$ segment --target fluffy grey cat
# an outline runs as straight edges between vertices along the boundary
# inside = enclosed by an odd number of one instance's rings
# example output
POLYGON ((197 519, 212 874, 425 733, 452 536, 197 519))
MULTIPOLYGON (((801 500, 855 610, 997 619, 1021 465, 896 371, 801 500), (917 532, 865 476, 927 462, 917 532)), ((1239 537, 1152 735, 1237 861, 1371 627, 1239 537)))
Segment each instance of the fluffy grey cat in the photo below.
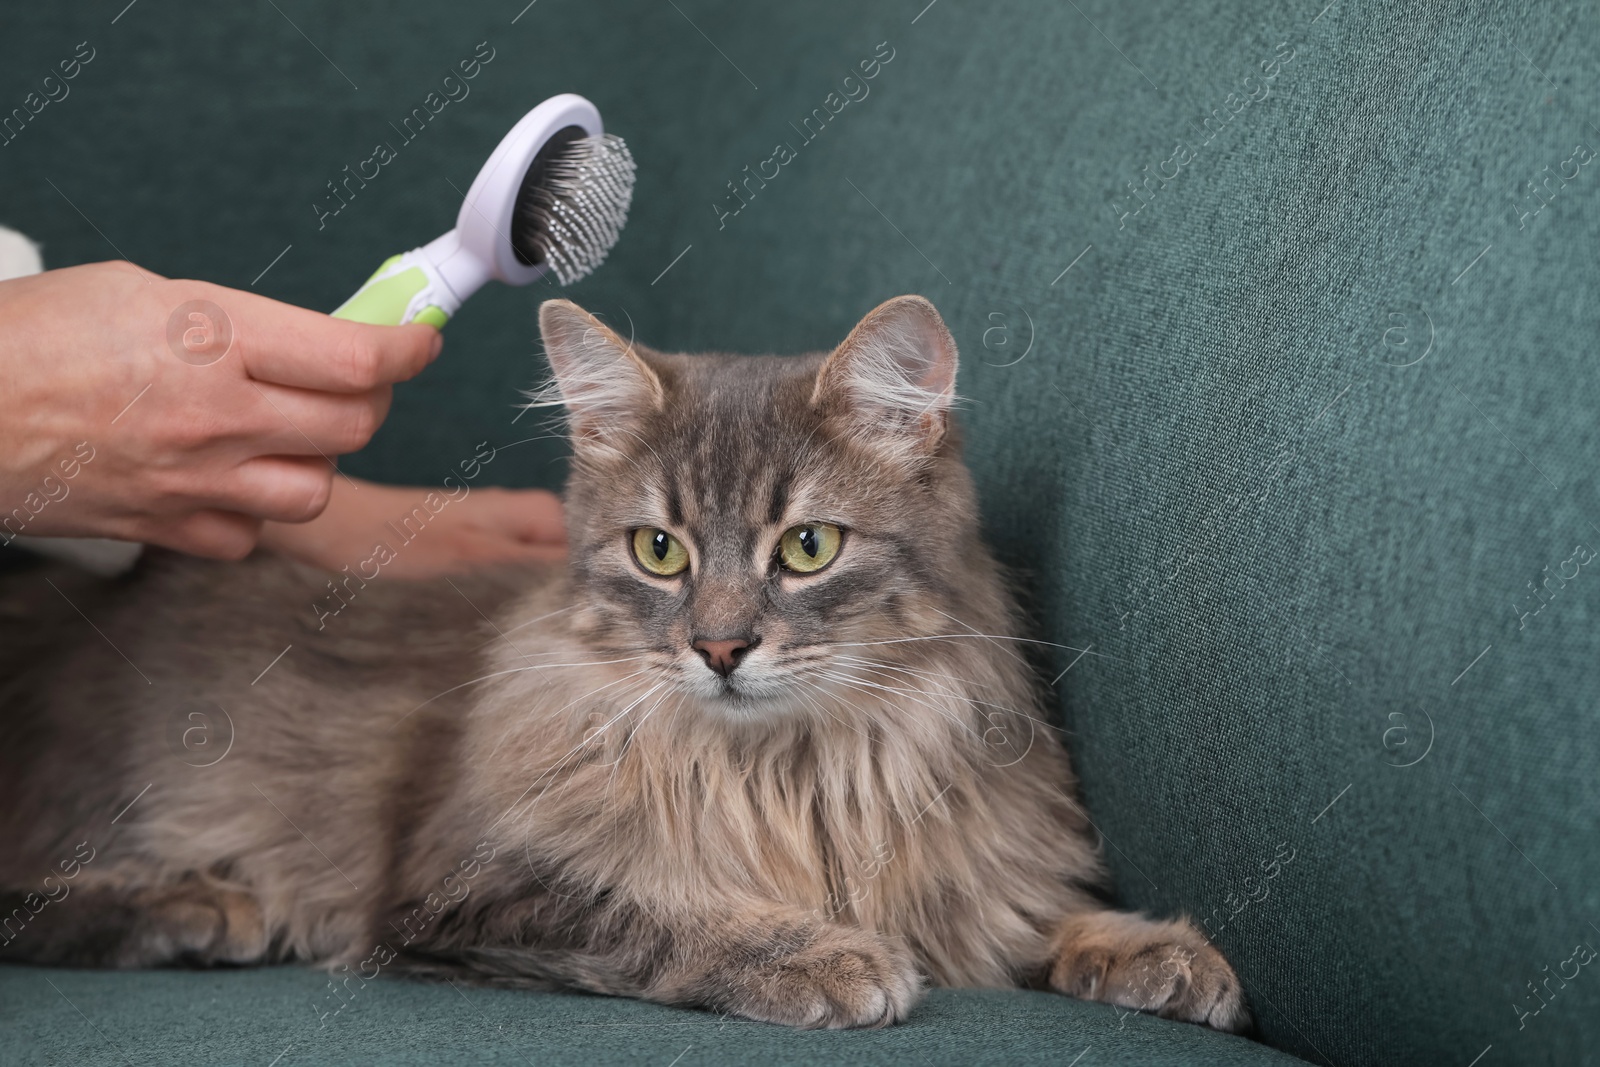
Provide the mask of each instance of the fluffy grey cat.
POLYGON ((1034 986, 1235 1031, 1248 1024, 1239 982, 1222 956, 1186 920, 1158 921, 1109 909, 1096 894, 1103 873, 1067 760, 1018 649, 1019 615, 979 531, 974 495, 950 416, 958 354, 930 303, 909 295, 881 304, 833 352, 788 358, 661 354, 626 342, 571 302, 546 302, 539 318, 575 453, 567 496, 570 566, 418 583, 327 574, 266 555, 228 566, 154 552, 129 579, 98 585, 43 568, 11 576, 0 595, 5 677, 0 698, 0 959, 115 968, 311 959, 337 971, 322 1019, 381 973, 420 973, 502 984, 573 987, 809 1027, 880 1026, 906 1018, 924 985, 1034 986), (334 619, 320 607, 332 590, 346 605, 334 619), (287 644, 293 649, 254 683, 251 677, 287 644))

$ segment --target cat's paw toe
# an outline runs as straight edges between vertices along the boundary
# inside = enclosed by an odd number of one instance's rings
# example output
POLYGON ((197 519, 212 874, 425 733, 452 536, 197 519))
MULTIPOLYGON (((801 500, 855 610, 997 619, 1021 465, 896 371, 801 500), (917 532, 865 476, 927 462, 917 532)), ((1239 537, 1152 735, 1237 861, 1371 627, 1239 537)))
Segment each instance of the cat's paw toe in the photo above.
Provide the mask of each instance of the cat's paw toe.
POLYGON ((805 1028, 872 1028, 890 1025, 905 1019, 921 993, 922 980, 908 952, 871 934, 857 931, 830 931, 814 944, 775 960, 749 979, 739 1012, 753 1018, 805 1028))
POLYGON ((1245 1005, 1241 983, 1227 961, 1213 945, 1204 944, 1197 947, 1182 945, 1167 946, 1167 952, 1181 964, 1171 995, 1155 1012, 1164 1017, 1203 1024, 1223 1031, 1237 1033, 1248 1029, 1251 1020, 1245 1005))
POLYGON ((148 905, 141 931, 145 936, 136 942, 142 947, 141 960, 148 956, 159 962, 176 959, 203 965, 223 963, 234 964, 258 962, 265 954, 269 943, 262 911, 254 894, 209 879, 192 878, 177 886, 147 893, 148 905))
POLYGON ((258 963, 266 954, 269 940, 262 910, 258 901, 253 894, 231 889, 219 891, 216 904, 223 916, 223 928, 209 949, 212 961, 223 963, 258 963))
POLYGON ((1156 922, 1109 911, 1065 924, 1050 977, 1052 987, 1066 994, 1235 1033, 1245 1031, 1252 1023, 1244 1001, 1242 985, 1223 955, 1186 921, 1156 922))

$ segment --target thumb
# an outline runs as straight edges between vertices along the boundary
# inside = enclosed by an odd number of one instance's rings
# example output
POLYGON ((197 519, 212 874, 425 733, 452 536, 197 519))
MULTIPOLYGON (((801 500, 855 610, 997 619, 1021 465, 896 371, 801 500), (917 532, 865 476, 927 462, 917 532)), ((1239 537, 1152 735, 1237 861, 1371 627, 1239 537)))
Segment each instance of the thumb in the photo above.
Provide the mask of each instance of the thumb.
POLYGON ((356 393, 410 379, 432 362, 442 348, 442 335, 433 327, 416 322, 402 326, 380 326, 346 320, 272 300, 263 296, 192 282, 214 300, 231 323, 234 344, 247 374, 255 380, 318 391, 356 393))

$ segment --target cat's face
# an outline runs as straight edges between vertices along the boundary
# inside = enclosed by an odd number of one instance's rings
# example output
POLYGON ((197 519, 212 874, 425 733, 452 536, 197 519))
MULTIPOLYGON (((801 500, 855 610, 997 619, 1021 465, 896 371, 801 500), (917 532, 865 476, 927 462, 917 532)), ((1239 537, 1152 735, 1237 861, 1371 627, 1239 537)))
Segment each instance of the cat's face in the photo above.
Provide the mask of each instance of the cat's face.
POLYGON ((818 709, 824 692, 891 682, 872 671, 896 643, 951 626, 976 536, 970 488, 947 425, 956 365, 955 345, 930 303, 904 296, 875 309, 834 353, 795 357, 665 356, 625 342, 574 304, 553 300, 541 308, 541 326, 575 447, 567 504, 579 631, 635 681, 692 696, 699 705, 738 718, 818 709))

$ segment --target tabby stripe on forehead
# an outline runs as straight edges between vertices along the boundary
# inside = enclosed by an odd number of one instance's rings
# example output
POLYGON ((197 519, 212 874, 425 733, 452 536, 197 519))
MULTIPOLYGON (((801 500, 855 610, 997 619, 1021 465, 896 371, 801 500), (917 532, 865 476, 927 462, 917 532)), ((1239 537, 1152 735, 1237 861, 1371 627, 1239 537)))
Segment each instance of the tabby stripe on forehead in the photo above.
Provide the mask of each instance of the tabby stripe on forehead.
POLYGON ((677 486, 669 482, 667 489, 667 506, 669 523, 676 527, 681 528, 684 524, 684 516, 682 510, 681 501, 677 486))
POLYGON ((773 524, 780 522, 787 507, 788 499, 788 481, 785 476, 775 476, 772 491, 772 497, 769 509, 768 521, 773 524))

